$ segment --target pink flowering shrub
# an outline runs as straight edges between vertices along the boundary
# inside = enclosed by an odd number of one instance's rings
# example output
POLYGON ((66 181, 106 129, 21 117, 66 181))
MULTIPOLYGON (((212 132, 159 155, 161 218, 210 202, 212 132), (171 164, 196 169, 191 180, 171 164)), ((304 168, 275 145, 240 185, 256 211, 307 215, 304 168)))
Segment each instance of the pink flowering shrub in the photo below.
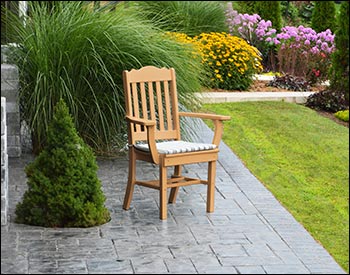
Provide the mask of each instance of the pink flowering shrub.
POLYGON ((243 38, 249 43, 259 49, 265 59, 272 48, 276 48, 276 55, 278 62, 278 72, 285 74, 289 74, 300 77, 304 77, 311 85, 328 79, 328 72, 331 65, 331 53, 335 50, 334 41, 334 36, 329 29, 323 32, 318 33, 311 28, 300 26, 296 27, 290 26, 283 27, 279 33, 272 27, 271 21, 266 21, 260 18, 259 14, 248 15, 250 14, 240 14, 236 11, 232 9, 232 3, 228 3, 226 14, 227 22, 230 34, 243 38))
POLYGON ((331 65, 331 53, 335 50, 334 41, 334 36, 328 28, 325 32, 316 33, 312 28, 301 26, 297 27, 287 26, 281 29, 281 33, 277 34, 276 37, 280 43, 279 45, 277 54, 279 63, 279 71, 297 76, 303 76, 312 84, 323 81, 328 80, 328 72, 331 65))
POLYGON ((248 14, 241 14, 232 8, 232 4, 233 3, 229 2, 225 13, 226 15, 226 21, 231 35, 240 37, 244 39, 251 45, 259 49, 259 50, 263 56, 267 55, 272 45, 278 43, 276 37, 276 30, 272 28, 272 24, 270 20, 265 21, 257 14, 250 15, 248 14))

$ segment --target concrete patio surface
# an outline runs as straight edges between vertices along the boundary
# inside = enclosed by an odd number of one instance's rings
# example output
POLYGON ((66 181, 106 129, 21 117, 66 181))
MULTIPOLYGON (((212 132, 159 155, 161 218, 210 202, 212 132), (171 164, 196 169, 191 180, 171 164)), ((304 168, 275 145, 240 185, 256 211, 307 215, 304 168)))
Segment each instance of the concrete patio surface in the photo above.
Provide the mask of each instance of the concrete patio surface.
MULTIPOLYGON (((1 227, 1 274, 8 274, 142 274, 326 274, 346 274, 323 247, 312 237, 274 197, 257 178, 253 176, 237 157, 225 144, 221 142, 216 180, 215 212, 210 214, 206 213, 206 186, 198 185, 181 188, 176 204, 168 205, 168 219, 164 221, 159 220, 159 198, 158 191, 147 188, 136 186, 130 211, 123 211, 122 206, 127 179, 127 157, 112 159, 98 159, 99 170, 98 175, 101 180, 104 192, 107 198, 106 205, 110 211, 112 219, 107 224, 90 228, 45 228, 14 223, 14 209, 27 187, 23 167, 34 159, 32 155, 9 159, 9 176, 10 224, 1 227)), ((155 178, 159 175, 157 168, 139 161, 137 171, 140 178, 155 178)), ((206 177, 206 164, 185 165, 184 173, 189 176, 206 177)), ((210 143, 213 132, 200 121, 196 125, 198 133, 198 140, 210 143)))

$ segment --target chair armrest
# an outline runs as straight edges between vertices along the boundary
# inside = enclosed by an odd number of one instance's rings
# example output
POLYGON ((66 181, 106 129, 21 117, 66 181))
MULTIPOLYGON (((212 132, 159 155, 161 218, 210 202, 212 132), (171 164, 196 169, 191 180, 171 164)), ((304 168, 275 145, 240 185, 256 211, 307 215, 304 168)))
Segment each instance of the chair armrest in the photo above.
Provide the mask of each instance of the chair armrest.
POLYGON ((215 126, 214 135, 212 142, 212 144, 214 144, 217 146, 219 146, 219 142, 220 143, 223 131, 223 121, 228 120, 232 119, 231 118, 230 116, 219 115, 215 114, 197 113, 185 112, 179 112, 179 115, 182 116, 194 117, 204 119, 209 119, 213 120, 215 126))
POLYGON ((126 116, 126 120, 129 122, 137 124, 144 126, 152 126, 156 125, 156 122, 152 120, 143 119, 130 116, 126 116))
POLYGON ((205 119, 220 120, 224 121, 225 120, 229 120, 232 118, 229 116, 220 115, 214 114, 200 113, 184 112, 179 112, 179 115, 182 116, 195 117, 205 119))
MULTIPOLYGON (((126 116, 126 120, 130 123, 138 124, 139 125, 144 126, 146 127, 147 135, 147 141, 152 159, 155 164, 159 164, 159 156, 156 145, 155 136, 155 131, 156 121, 145 119, 138 118, 130 116, 126 116)), ((131 136, 131 127, 129 127, 129 136, 131 136)))

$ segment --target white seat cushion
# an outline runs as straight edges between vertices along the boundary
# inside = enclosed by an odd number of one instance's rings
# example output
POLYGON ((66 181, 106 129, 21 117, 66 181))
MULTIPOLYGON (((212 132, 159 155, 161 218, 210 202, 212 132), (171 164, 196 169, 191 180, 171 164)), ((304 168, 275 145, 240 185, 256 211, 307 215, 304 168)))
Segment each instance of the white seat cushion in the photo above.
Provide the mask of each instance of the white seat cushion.
MULTIPOLYGON (((163 154, 173 154, 189 152, 197 151, 210 150, 215 149, 217 146, 213 144, 196 143, 183 141, 169 141, 167 142, 160 142, 156 143, 156 145, 158 153, 163 154)), ((137 144, 133 145, 138 149, 144 151, 149 152, 149 149, 148 144, 137 144)))

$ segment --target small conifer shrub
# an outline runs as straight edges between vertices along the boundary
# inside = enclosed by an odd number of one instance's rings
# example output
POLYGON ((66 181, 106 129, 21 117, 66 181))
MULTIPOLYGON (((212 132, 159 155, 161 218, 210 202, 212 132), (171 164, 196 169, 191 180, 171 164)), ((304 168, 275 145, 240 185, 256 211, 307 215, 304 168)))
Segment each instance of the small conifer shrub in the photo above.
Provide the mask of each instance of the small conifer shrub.
POLYGON ((49 126, 47 136, 47 145, 34 161, 26 166, 25 170, 28 180, 28 189, 25 193, 21 202, 16 205, 16 222, 33 225, 49 227, 87 227, 99 225, 110 221, 110 215, 107 209, 104 205, 105 197, 101 189, 101 184, 97 176, 97 166, 95 157, 91 148, 79 137, 75 128, 67 106, 62 98, 56 105, 53 118, 49 126))

